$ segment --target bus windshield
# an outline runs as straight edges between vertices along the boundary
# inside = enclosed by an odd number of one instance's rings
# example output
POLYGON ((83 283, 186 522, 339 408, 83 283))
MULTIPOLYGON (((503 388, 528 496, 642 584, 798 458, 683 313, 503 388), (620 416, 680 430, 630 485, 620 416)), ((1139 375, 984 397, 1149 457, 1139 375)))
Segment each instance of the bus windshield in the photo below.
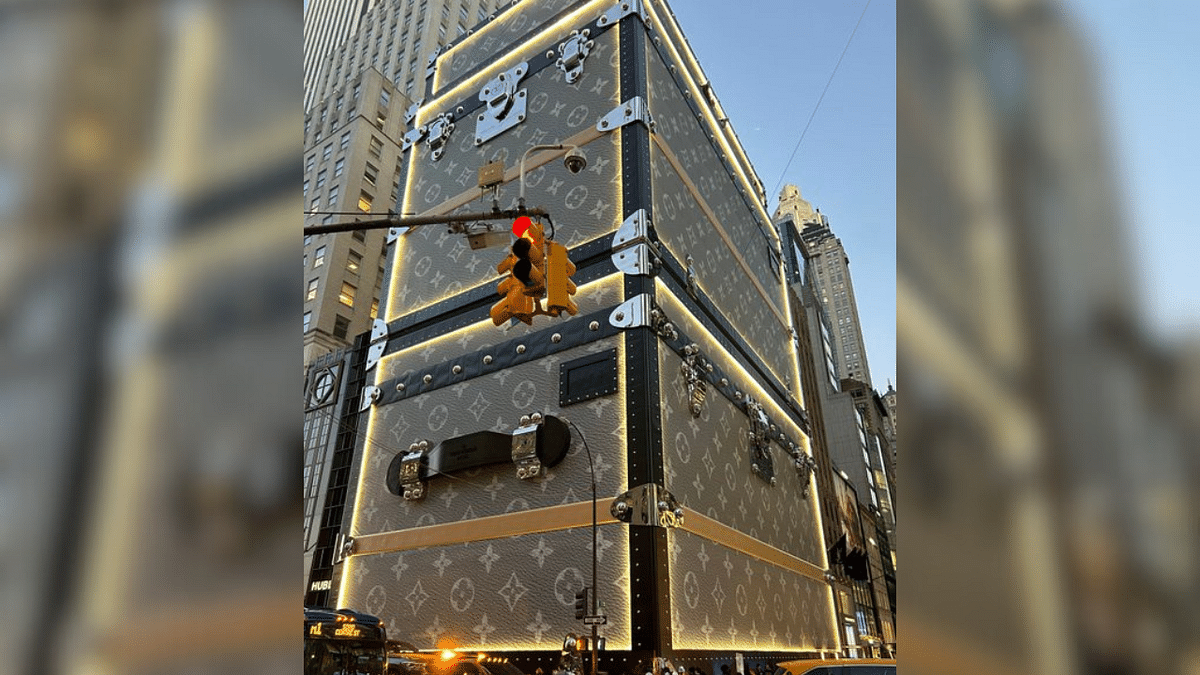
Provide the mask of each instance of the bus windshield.
POLYGON ((385 661, 383 645, 378 641, 315 639, 306 639, 304 675, 385 675, 385 661))
POLYGON ((304 675, 385 675, 387 666, 387 640, 383 623, 377 617, 348 610, 322 610, 305 608, 304 657, 304 675))

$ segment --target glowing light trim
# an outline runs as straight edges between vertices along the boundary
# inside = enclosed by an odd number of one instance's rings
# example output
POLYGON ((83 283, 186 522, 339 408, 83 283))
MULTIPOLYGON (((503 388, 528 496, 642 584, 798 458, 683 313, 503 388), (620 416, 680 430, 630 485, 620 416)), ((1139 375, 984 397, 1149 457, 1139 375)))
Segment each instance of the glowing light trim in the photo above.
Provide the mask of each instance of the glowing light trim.
MULTIPOLYGON (((378 372, 389 372, 389 378, 397 375, 392 368, 393 362, 429 348, 460 340, 466 333, 487 333, 495 336, 497 342, 504 342, 518 335, 514 333, 506 333, 492 324, 490 317, 434 338, 383 356, 376 367, 378 372)), ((619 291, 624 276, 618 272, 579 286, 575 295, 577 299, 604 289, 611 293, 614 289, 619 291), (612 286, 612 289, 605 289, 604 286, 612 286)), ((549 324, 540 325, 536 323, 527 330, 538 330, 548 327, 549 324)), ((489 348, 493 344, 484 344, 470 350, 472 351, 489 348)), ((387 378, 377 378, 376 387, 387 378)), ((582 314, 593 310, 580 309, 582 314)), ((492 285, 499 279, 485 283, 492 285)), ((502 296, 496 295, 496 301, 500 300, 502 296)), ((447 361, 460 355, 448 357, 447 361)))
MULTIPOLYGON (((529 39, 522 48, 511 51, 500 59, 490 63, 488 67, 465 80, 446 92, 442 92, 418 111, 417 125, 423 124, 433 110, 437 109, 448 98, 453 96, 455 100, 468 92, 477 93, 484 85, 498 74, 507 70, 521 61, 530 59, 544 51, 546 38, 551 37, 550 43, 558 40, 560 35, 586 13, 602 5, 606 6, 610 4, 604 0, 595 0, 577 9, 529 39)), ((438 57, 438 61, 485 33, 489 27, 500 24, 499 20, 490 23, 474 35, 438 57)), ((441 88, 440 75, 442 69, 439 64, 435 72, 434 91, 441 88)))

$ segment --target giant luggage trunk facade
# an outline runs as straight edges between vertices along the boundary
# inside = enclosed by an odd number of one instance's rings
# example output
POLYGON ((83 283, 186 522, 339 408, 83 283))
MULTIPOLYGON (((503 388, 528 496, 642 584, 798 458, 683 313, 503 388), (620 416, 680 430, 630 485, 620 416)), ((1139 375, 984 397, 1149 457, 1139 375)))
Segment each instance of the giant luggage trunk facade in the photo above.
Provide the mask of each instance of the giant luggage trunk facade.
POLYGON ((601 670, 630 673, 656 657, 711 673, 741 653, 750 665, 839 649, 797 363, 777 233, 769 222, 758 181, 666 6, 660 2, 524 0, 445 48, 430 65, 425 101, 412 109, 402 213, 439 214, 486 210, 492 201, 476 185, 476 170, 492 160, 506 164, 499 206, 516 206, 522 154, 535 145, 579 146, 588 166, 574 174, 560 162, 567 148, 531 151, 525 164, 526 203, 548 210, 547 233, 570 249, 579 313, 497 328, 490 319, 504 247, 472 249, 464 238, 435 225, 393 233, 391 286, 371 340, 363 405, 368 415, 353 503, 343 527, 351 536, 337 576, 338 604, 384 617, 390 634, 423 647, 447 645, 511 653, 522 671, 553 665, 566 634, 588 632, 574 614, 574 593, 592 582, 592 471, 598 499, 596 588, 606 620, 601 670), (567 421, 571 439, 565 457, 530 470, 530 456, 513 443, 512 461, 478 465, 488 431, 520 437, 534 413, 567 421))

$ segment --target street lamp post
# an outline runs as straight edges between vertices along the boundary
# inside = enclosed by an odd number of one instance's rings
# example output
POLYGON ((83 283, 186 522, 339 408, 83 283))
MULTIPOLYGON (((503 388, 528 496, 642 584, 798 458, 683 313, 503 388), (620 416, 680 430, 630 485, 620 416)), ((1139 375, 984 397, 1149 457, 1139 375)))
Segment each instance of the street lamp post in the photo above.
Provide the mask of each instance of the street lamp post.
MULTIPOLYGON (((598 551, 597 500, 597 492, 593 458, 589 447, 585 441, 584 446, 588 456, 591 476, 592 506, 592 573, 591 616, 595 617, 599 614, 598 609, 597 567, 598 551)), ((592 630, 590 645, 592 654, 592 668, 591 675, 597 675, 598 643, 598 625, 593 621, 591 626, 592 630)))

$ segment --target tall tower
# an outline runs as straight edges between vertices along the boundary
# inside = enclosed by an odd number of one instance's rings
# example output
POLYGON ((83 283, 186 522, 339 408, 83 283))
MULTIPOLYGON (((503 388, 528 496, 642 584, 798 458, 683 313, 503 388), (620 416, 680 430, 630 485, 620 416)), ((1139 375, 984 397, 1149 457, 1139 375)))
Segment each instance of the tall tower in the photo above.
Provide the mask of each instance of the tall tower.
POLYGON ((315 101, 315 88, 329 54, 342 45, 357 29, 369 0, 308 0, 304 12, 304 111, 308 111, 315 101))
POLYGON ((816 276, 818 296, 830 319, 833 331, 835 361, 839 378, 856 380, 869 386, 871 382, 865 346, 849 269, 849 260, 839 239, 833 235, 827 218, 800 196, 799 187, 786 184, 780 195, 780 203, 772 219, 777 223, 790 217, 800 231, 800 236, 807 253, 808 262, 816 276))
MULTIPOLYGON (((354 213, 379 215, 397 206, 403 181, 402 144, 406 130, 405 111, 424 95, 429 57, 442 51, 453 38, 478 28, 477 23, 489 20, 499 0, 348 0, 341 4, 325 0, 312 0, 306 14, 304 175, 305 225, 340 223, 350 219, 354 213), (342 42, 331 44, 332 36, 344 34, 342 42), (351 28, 341 27, 353 17, 351 28)), ((304 238, 304 360, 306 364, 323 354, 349 346, 356 335, 368 331, 378 314, 385 274, 384 231, 376 230, 304 238)))

